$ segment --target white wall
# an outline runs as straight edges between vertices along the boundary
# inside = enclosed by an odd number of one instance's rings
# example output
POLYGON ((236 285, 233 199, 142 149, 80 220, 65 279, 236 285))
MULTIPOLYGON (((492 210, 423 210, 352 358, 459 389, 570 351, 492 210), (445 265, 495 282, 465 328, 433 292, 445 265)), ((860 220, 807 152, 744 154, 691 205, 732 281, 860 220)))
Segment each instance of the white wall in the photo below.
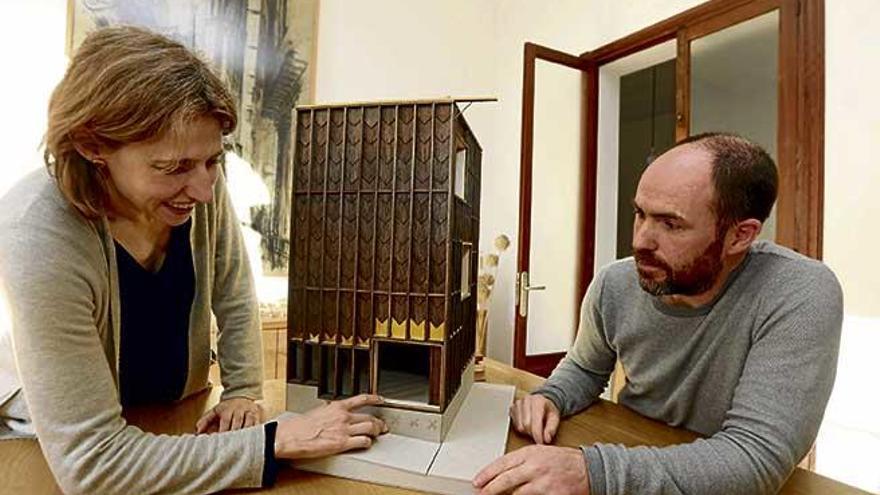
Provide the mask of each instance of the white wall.
POLYGON ((67 62, 64 52, 66 27, 66 0, 36 0, 26 2, 9 2, 4 7, 4 14, 0 23, 0 58, 4 66, 3 76, 0 80, 0 109, 4 117, 0 120, 0 141, 3 151, 3 163, 0 167, 0 196, 26 172, 43 166, 39 145, 45 130, 49 94, 62 76, 67 62))
POLYGON ((617 259, 617 236, 619 180, 620 75, 606 66, 599 69, 599 108, 598 119, 599 123, 597 137, 596 216, 594 252, 594 275, 604 266, 617 259))
POLYGON ((880 2, 873 0, 849 0, 843 4, 826 0, 826 61, 824 259, 833 269, 843 284, 847 313, 861 316, 880 317, 880 265, 876 249, 880 243, 880 205, 876 200, 880 177, 876 148, 880 139, 880 67, 876 62, 880 57, 880 36, 875 28, 876 22, 880 17, 880 2))
POLYGON ((845 320, 836 382, 818 441, 817 470, 830 477, 840 479, 875 493, 880 493, 880 478, 877 474, 876 454, 880 446, 880 418, 877 414, 877 378, 880 374, 877 357, 880 347, 880 266, 877 261, 877 247, 880 243, 880 232, 877 228, 880 208, 876 199, 880 180, 880 168, 874 152, 880 139, 880 69, 875 62, 880 56, 880 35, 872 27, 880 17, 880 2, 873 0, 853 0, 843 3, 826 0, 826 54, 824 260, 836 273, 844 289, 845 320))

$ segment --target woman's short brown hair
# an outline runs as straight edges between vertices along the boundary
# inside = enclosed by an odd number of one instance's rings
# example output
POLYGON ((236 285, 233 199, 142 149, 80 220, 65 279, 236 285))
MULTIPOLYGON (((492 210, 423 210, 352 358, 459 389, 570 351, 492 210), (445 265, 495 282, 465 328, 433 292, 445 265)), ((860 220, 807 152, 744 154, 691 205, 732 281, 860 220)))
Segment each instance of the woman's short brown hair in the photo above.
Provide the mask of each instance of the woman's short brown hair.
POLYGON ((217 119, 224 135, 230 133, 237 125, 237 113, 234 100, 225 85, 198 56, 181 44, 167 37, 137 27, 111 27, 97 30, 87 36, 73 57, 64 77, 54 90, 49 103, 48 126, 44 141, 44 160, 63 194, 77 210, 88 218, 97 218, 105 213, 108 193, 101 170, 78 152, 77 148, 102 146, 115 149, 127 144, 160 138, 168 132, 175 133, 198 117, 209 116, 217 119))

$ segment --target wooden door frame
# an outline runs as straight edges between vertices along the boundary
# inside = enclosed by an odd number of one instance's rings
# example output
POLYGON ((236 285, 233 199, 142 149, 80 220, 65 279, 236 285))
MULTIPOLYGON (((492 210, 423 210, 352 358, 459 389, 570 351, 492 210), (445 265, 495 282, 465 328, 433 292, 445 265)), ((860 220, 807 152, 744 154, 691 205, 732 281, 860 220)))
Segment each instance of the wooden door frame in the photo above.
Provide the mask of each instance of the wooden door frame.
MULTIPOLYGON (((592 199, 591 205, 595 203, 595 167, 591 170, 587 163, 595 163, 595 159, 589 160, 590 149, 588 136, 597 130, 588 123, 598 120, 597 107, 588 101, 593 93, 597 99, 598 70, 588 57, 571 55, 554 49, 526 42, 524 48, 523 95, 521 131, 520 184, 520 201, 516 292, 513 363, 514 367, 547 377, 565 353, 560 352, 532 355, 527 355, 527 318, 519 315, 519 273, 530 270, 532 174, 535 84, 535 66, 538 59, 582 71, 586 74, 583 92, 586 99, 582 107, 586 124, 582 140, 581 179, 584 194, 592 199), (591 108, 595 115, 590 116, 591 108)), ((588 227, 595 224, 595 208, 582 209, 580 220, 580 245, 589 244, 589 256, 579 256, 578 264, 580 271, 593 270, 593 229, 588 227)), ((578 293, 585 291, 586 286, 580 287, 583 277, 578 276, 578 293)), ((592 145, 592 153, 596 153, 596 147, 592 145)), ((581 304, 579 297, 575 305, 581 304)))
MULTIPOLYGON (((822 258, 824 176, 824 0, 711 0, 627 36, 580 55, 579 62, 562 52, 530 43, 525 44, 522 117, 520 194, 531 198, 531 166, 534 105, 534 62, 539 59, 582 69, 586 74, 582 175, 581 237, 579 261, 578 304, 592 279, 594 267, 596 181, 598 134, 598 70, 605 64, 673 39, 678 41, 676 76, 677 136, 686 135, 689 125, 690 41, 776 9, 780 12, 779 80, 781 89, 778 97, 777 162, 780 175, 780 186, 777 204, 777 242, 818 260, 822 258)), ((526 356, 527 330, 515 307, 513 366, 547 376, 563 353, 526 356)), ((517 284, 521 272, 529 267, 531 203, 526 211, 520 211, 517 284)))

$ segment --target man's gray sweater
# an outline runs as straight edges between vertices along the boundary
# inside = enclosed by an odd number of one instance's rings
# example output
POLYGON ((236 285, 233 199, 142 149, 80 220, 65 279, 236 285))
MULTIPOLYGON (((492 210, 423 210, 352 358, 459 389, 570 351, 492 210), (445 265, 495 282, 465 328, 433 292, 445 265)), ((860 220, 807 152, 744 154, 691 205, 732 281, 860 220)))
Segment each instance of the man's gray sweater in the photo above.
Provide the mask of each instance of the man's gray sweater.
POLYGON ((618 401, 643 415, 706 435, 693 443, 661 448, 597 444, 584 447, 592 494, 655 493, 689 493, 759 494, 777 492, 815 439, 834 380, 842 320, 842 292, 834 274, 821 263, 769 242, 758 242, 729 278, 723 291, 711 304, 695 309, 669 306, 641 289, 632 257, 607 266, 595 277, 582 304, 579 331, 574 345, 546 383, 536 391, 554 401, 564 417, 579 412, 598 399, 616 362, 619 358, 627 378, 618 401))

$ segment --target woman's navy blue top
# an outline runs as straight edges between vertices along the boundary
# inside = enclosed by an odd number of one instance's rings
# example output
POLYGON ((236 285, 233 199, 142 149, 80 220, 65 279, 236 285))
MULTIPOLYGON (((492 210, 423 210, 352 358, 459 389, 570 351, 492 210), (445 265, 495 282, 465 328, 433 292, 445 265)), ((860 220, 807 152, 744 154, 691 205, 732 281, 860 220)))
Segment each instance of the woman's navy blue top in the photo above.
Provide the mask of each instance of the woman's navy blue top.
POLYGON ((189 234, 191 221, 172 229, 164 261, 158 271, 152 272, 144 268, 120 244, 116 243, 121 309, 120 380, 121 400, 123 405, 169 402, 181 399, 188 375, 189 339, 189 318, 195 290, 195 278, 189 234))

